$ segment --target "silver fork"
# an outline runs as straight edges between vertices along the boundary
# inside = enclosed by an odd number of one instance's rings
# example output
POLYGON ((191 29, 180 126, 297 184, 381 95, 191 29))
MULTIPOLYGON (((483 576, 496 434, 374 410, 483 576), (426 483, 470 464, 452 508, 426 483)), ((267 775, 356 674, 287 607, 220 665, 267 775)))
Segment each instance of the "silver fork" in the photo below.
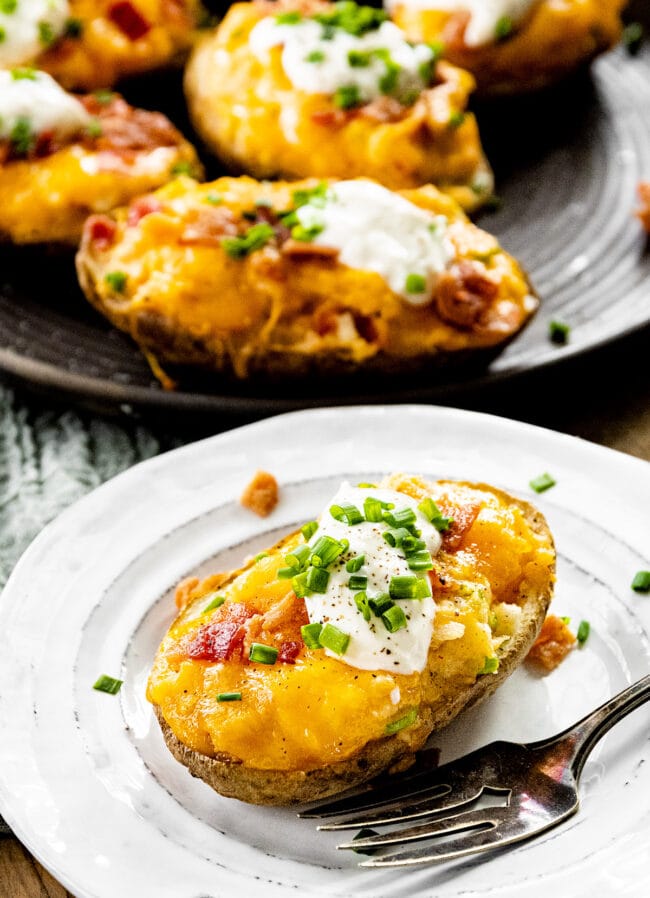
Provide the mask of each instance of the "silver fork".
POLYGON ((551 738, 525 744, 497 741, 439 768, 419 769, 374 781, 361 793, 320 805, 298 815, 304 818, 337 817, 354 813, 337 822, 321 824, 319 830, 362 830, 359 836, 337 847, 372 854, 382 848, 403 849, 369 857, 360 864, 365 867, 406 866, 446 861, 504 847, 542 832, 558 824, 577 811, 579 804, 578 781, 587 757, 600 739, 609 729, 650 698, 650 674, 615 696, 571 727, 551 738), (424 822, 378 834, 364 834, 363 829, 426 819, 424 822), (499 795, 505 800, 505 807, 477 807, 480 797, 486 794, 499 795))

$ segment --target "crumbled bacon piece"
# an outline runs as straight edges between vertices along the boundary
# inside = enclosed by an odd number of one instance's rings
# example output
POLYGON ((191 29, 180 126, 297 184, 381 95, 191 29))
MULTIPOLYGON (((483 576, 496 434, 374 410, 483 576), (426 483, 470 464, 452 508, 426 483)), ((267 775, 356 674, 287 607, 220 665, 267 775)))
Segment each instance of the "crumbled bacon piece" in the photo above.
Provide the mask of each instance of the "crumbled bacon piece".
POLYGON ((295 664, 296 659, 301 650, 301 643, 294 641, 286 641, 281 644, 279 652, 278 659, 279 662, 291 664, 295 664))
POLYGON ((236 654, 241 655, 246 633, 246 621, 254 615, 253 611, 242 603, 233 603, 226 606, 222 618, 201 626, 182 646, 182 653, 187 657, 198 660, 215 661, 229 660, 236 654))
POLYGON ((261 517, 266 517, 272 512, 279 500, 279 490, 277 482, 274 476, 267 472, 259 470, 244 490, 240 498, 241 505, 249 509, 261 517))
POLYGON ((461 547, 466 536, 479 514, 481 509, 480 503, 472 503, 460 506, 447 505, 443 500, 437 503, 443 516, 453 519, 450 527, 441 533, 443 549, 448 552, 455 552, 461 547))
POLYGON ((383 123, 390 123, 400 121, 408 110, 408 107, 399 102, 396 98, 387 96, 381 96, 362 106, 359 111, 366 118, 383 123))
POLYGON ((135 226, 145 217, 150 214, 162 211, 163 206, 154 196, 143 196, 134 201, 129 208, 127 216, 127 224, 130 226, 135 226))
POLYGON ((341 127, 347 123, 358 114, 358 110, 354 109, 345 110, 343 109, 332 108, 330 109, 317 110, 310 114, 311 119, 315 124, 327 127, 341 127))
POLYGON ((238 226, 231 210, 226 207, 207 207, 194 210, 191 218, 186 225, 180 238, 180 244, 187 245, 220 246, 222 239, 226 236, 234 236, 238 234, 238 226))
POLYGON ((441 275, 435 295, 436 308, 442 320, 454 326, 471 330, 480 324, 481 319, 498 294, 498 284, 485 273, 483 267, 472 261, 463 260, 441 275))
POLYGON ((116 223, 106 215, 93 215, 86 220, 85 227, 85 233, 88 238, 95 248, 101 251, 107 250, 114 242, 117 229, 116 223))
POLYGON ((317 257, 325 259, 334 259, 339 255, 340 249, 325 245, 315 244, 309 241, 302 241, 291 239, 287 239, 282 245, 281 250, 284 255, 292 257, 317 257))
POLYGON ((150 31, 152 26, 136 8, 132 4, 129 0, 123 0, 123 2, 119 2, 112 5, 108 10, 108 18, 132 41, 136 41, 143 37, 150 31))
POLYGON ((637 192, 641 204, 640 208, 636 210, 636 216, 641 222, 645 231, 650 234, 650 182, 642 182, 638 184, 637 192))
POLYGON ((528 653, 527 660, 531 661, 548 672, 556 668, 573 649, 576 644, 576 638, 564 620, 554 615, 548 615, 534 644, 528 653))

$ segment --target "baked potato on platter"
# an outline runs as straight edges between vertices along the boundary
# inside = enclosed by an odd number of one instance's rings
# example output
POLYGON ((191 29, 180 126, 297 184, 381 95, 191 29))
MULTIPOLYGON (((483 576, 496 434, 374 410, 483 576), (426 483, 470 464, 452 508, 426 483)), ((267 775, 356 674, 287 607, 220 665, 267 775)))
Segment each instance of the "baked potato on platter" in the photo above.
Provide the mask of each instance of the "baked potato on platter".
POLYGON ((182 609, 160 645, 146 687, 172 755, 220 793, 252 803, 285 805, 319 799, 363 782, 383 771, 407 766, 432 732, 443 727, 466 708, 492 693, 524 658, 542 625, 553 590, 555 557, 552 537, 543 516, 528 504, 488 485, 446 481, 428 482, 419 477, 396 474, 377 485, 343 485, 320 517, 230 574, 185 581, 176 594, 182 609))
POLYGON ((492 195, 493 177, 480 143, 476 119, 466 106, 475 81, 471 75, 437 58, 437 50, 425 44, 412 45, 382 11, 346 0, 331 5, 317 0, 254 1, 234 4, 216 30, 206 34, 193 51, 186 71, 185 88, 191 120, 209 148, 232 170, 259 177, 370 177, 395 190, 432 183, 453 196, 467 211, 478 207, 492 195))
POLYGON ((28 68, 0 71, 0 242, 19 244, 78 244, 85 218, 93 212, 106 212, 164 184, 181 172, 202 176, 202 168, 193 148, 164 115, 131 107, 118 95, 106 90, 80 97, 64 91, 48 74, 28 68))
POLYGON ((620 15, 626 0, 465 0, 385 0, 385 4, 393 19, 412 41, 438 42, 446 59, 475 75, 479 94, 518 93, 543 88, 561 79, 587 63, 598 54, 610 48, 618 41, 622 29, 620 15))
POLYGON ((120 78, 180 63, 190 49, 203 13, 199 0, 10 0, 0 7, 0 25, 3 37, 0 43, 0 69, 32 64, 50 73, 67 88, 85 90, 113 86, 120 78))
POLYGON ((514 259, 501 249, 496 239, 469 222, 455 201, 430 186, 397 193, 366 179, 343 181, 260 182, 244 178, 223 178, 203 185, 182 177, 110 216, 93 216, 87 221, 76 264, 80 282, 87 299, 115 325, 133 337, 165 384, 165 373, 182 376, 191 367, 241 379, 364 372, 419 373, 455 359, 496 351, 525 324, 538 306, 528 280, 514 259))

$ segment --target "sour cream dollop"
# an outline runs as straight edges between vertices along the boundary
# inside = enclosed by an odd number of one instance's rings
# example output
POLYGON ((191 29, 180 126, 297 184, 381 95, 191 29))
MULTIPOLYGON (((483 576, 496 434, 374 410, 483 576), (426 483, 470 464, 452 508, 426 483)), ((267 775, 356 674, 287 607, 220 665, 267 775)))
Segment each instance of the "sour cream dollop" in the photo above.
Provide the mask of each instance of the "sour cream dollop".
POLYGON ((326 648, 326 653, 356 668, 367 670, 383 670, 401 674, 421 672, 426 665, 435 614, 435 604, 430 594, 424 598, 395 600, 407 617, 406 627, 390 633, 380 617, 373 615, 367 622, 354 600, 355 591, 349 587, 350 575, 345 564, 353 557, 364 555, 365 561, 357 573, 367 578, 366 594, 369 599, 389 592, 391 578, 395 576, 417 577, 428 582, 428 573, 411 571, 403 551, 387 544, 383 533, 392 529, 389 523, 366 521, 351 525, 334 518, 329 509, 333 506, 354 505, 363 513, 365 499, 370 497, 393 505, 393 511, 408 508, 415 512, 417 529, 421 531, 421 538, 432 557, 440 550, 441 540, 439 533, 418 508, 417 501, 399 492, 385 489, 353 487, 344 482, 321 516, 319 528, 308 542, 312 548, 323 535, 340 541, 344 539, 349 542, 349 549, 329 566, 329 578, 326 593, 313 593, 305 599, 310 622, 330 623, 351 637, 345 654, 341 656, 326 648))
POLYGON ((91 117, 79 101, 60 87, 55 80, 45 73, 36 71, 21 72, 11 71, 0 71, 0 139, 10 140, 14 139, 17 128, 21 128, 28 135, 37 136, 44 133, 52 134, 59 141, 67 140, 83 132, 90 122, 91 117))
POLYGON ((500 21, 509 20, 514 24, 518 24, 540 0, 385 0, 386 10, 391 11, 401 5, 411 8, 442 10, 452 12, 469 12, 470 19, 465 32, 464 39, 467 46, 477 46, 494 42, 498 38, 497 27, 500 21))
POLYGON ((395 193, 373 182, 359 179, 337 182, 317 205, 307 203, 296 210, 297 219, 307 229, 320 230, 313 239, 313 243, 338 249, 340 262, 352 268, 376 272, 383 277, 391 289, 409 303, 418 306, 429 303, 438 277, 447 267, 454 255, 453 247, 446 236, 447 219, 422 209, 395 193))
POLYGON ((70 13, 68 0, 9 0, 0 7, 0 27, 3 38, 0 42, 0 68, 15 66, 30 62, 47 49, 64 32, 70 13))
POLYGON ((272 47, 282 46, 282 66, 289 80, 296 89, 312 94, 334 94, 341 89, 355 89, 358 97, 357 105, 369 102, 383 94, 389 94, 401 98, 420 93, 429 83, 430 72, 427 68, 434 58, 433 50, 425 44, 410 44, 396 24, 385 21, 376 28, 358 36, 338 27, 332 29, 328 38, 324 39, 323 24, 308 18, 293 24, 280 24, 275 17, 266 17, 253 28, 249 37, 250 48, 258 58, 264 59, 272 47))

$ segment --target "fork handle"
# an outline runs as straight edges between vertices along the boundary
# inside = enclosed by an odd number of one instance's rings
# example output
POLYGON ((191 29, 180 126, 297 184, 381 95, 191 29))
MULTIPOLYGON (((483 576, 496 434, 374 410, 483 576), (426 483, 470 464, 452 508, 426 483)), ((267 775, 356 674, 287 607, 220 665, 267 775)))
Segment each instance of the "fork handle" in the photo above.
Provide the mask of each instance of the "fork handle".
POLYGON ((650 674, 642 678, 619 693, 552 740, 537 743, 536 747, 543 748, 545 743, 560 741, 565 745, 570 745, 570 756, 566 759, 569 764, 576 779, 578 779, 587 758, 598 741, 615 725, 630 713, 650 699, 650 674))

